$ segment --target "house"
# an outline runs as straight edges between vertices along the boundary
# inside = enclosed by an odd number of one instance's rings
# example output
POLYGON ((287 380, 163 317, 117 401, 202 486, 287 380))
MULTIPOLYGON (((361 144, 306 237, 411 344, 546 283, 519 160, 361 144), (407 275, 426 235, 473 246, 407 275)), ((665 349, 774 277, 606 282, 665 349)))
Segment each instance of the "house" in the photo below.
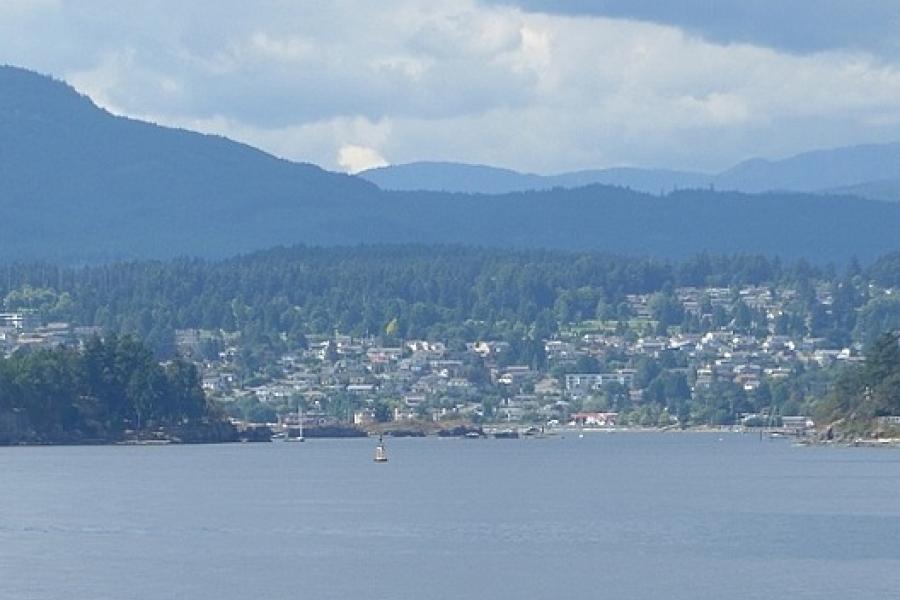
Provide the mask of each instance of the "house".
POLYGON ((463 391, 467 391, 471 390, 475 387, 468 379, 462 378, 456 377, 458 378, 452 378, 447 380, 447 387, 450 389, 457 389, 463 391))
POLYGON ((28 332, 33 331, 41 325, 41 321, 40 314, 36 311, 29 310, 16 312, 0 313, 0 328, 12 328, 21 331, 28 332))
POLYGON ((556 378, 546 377, 536 383, 534 389, 536 394, 544 396, 557 396, 561 394, 561 391, 559 383, 556 378))
POLYGON ((573 415, 571 424, 575 426, 594 427, 612 427, 616 426, 616 422, 619 414, 615 412, 580 412, 573 415))
POLYGON ((227 390, 228 388, 220 374, 214 373, 215 374, 204 375, 202 378, 201 388, 205 391, 213 393, 227 390))
POLYGON ((784 416, 781 418, 782 422, 782 427, 787 430, 797 433, 801 433, 807 430, 814 428, 815 424, 813 420, 806 416, 784 416))
POLYGON ((695 389, 704 388, 709 388, 715 380, 716 376, 715 371, 709 367, 702 368, 698 368, 696 372, 695 389))
POLYGON ((503 385, 518 385, 534 376, 534 372, 527 366, 510 366, 497 378, 497 382, 503 385))
POLYGON ((399 406, 394 408, 393 415, 393 421, 414 421, 418 419, 415 409, 408 407, 401 407, 399 406))
POLYGON ((888 416, 884 416, 878 417, 877 422, 880 427, 896 427, 900 426, 900 416, 892 415, 888 416))
POLYGON ((792 371, 790 368, 784 367, 774 367, 765 369, 765 374, 770 378, 774 380, 782 380, 786 379, 791 376, 792 371))
POLYGON ((348 393, 357 395, 362 394, 373 394, 376 388, 375 385, 371 384, 354 383, 354 384, 347 385, 346 389, 348 393))
POLYGON ((506 398, 496 410, 496 414, 498 418, 508 421, 517 421, 521 420, 526 410, 526 406, 524 402, 520 400, 506 398))
POLYGON ((404 404, 408 407, 414 409, 419 407, 425 404, 427 400, 427 396, 423 394, 408 394, 403 397, 404 404))
POLYGON ((576 348, 573 343, 556 340, 550 340, 545 343, 545 351, 549 360, 560 360, 572 358, 576 357, 576 348))
POLYGON ((470 350, 486 359, 492 359, 509 350, 509 343, 500 341, 483 341, 468 345, 470 350))
POLYGON ((355 411, 353 415, 353 425, 360 425, 364 426, 369 425, 375 422, 375 417, 374 410, 370 408, 366 408, 355 411))
POLYGON ((461 376, 464 370, 464 363, 460 360, 445 360, 433 360, 429 362, 429 367, 432 372, 444 378, 451 378, 461 376))
POLYGON ((658 357, 660 353, 665 350, 668 345, 668 340, 664 338, 654 338, 656 339, 640 338, 635 346, 638 353, 650 356, 658 357))
POLYGON ((429 358, 439 359, 444 356, 446 352, 446 348, 445 344, 441 342, 421 340, 414 340, 406 343, 407 348, 414 353, 422 353, 429 358))
POLYGON ((398 361, 402 356, 403 352, 402 348, 396 347, 374 347, 367 350, 366 353, 367 360, 372 364, 385 364, 398 361))
POLYGON ((588 393, 588 392, 601 389, 605 385, 609 383, 616 383, 628 387, 633 383, 634 369, 620 369, 613 373, 579 374, 567 374, 565 378, 565 389, 568 394, 588 393))

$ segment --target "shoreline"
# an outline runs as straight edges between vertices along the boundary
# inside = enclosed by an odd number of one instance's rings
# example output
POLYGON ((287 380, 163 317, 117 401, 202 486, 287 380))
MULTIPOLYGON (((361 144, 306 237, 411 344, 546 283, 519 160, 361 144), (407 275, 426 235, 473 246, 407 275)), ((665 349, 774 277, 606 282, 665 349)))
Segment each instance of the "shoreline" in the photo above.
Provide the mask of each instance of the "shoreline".
MULTIPOLYGON (((900 446, 900 439, 859 439, 851 441, 824 441, 813 435, 801 436, 775 430, 766 431, 704 426, 683 428, 671 427, 665 428, 643 427, 591 428, 560 427, 541 430, 529 426, 505 427, 501 424, 489 424, 477 426, 469 424, 446 428, 419 428, 412 426, 393 429, 389 427, 365 428, 353 428, 352 434, 347 433, 351 428, 336 428, 332 431, 322 432, 309 431, 304 437, 308 440, 327 439, 369 439, 382 435, 389 438, 495 439, 545 439, 578 435, 645 434, 674 433, 679 434, 713 434, 766 435, 773 438, 802 440, 811 445, 834 445, 887 447, 900 446)), ((275 441, 268 427, 236 429, 214 435, 182 436, 171 434, 152 436, 121 437, 105 439, 92 438, 80 439, 48 439, 25 441, 0 442, 0 447, 120 446, 164 446, 257 443, 271 443, 275 441)))
MULTIPOLYGON (((469 422, 455 421, 446 423, 423 422, 383 423, 360 426, 345 424, 311 427, 304 431, 305 439, 353 439, 378 437, 399 438, 410 437, 451 439, 540 439, 572 437, 582 437, 586 435, 669 434, 731 434, 792 441, 794 445, 813 446, 885 448, 900 448, 900 437, 880 437, 878 431, 869 436, 836 435, 827 440, 827 431, 812 430, 802 431, 780 428, 751 428, 739 426, 645 427, 578 427, 572 426, 542 427, 533 425, 505 423, 477 424, 469 422)), ((127 430, 117 435, 104 438, 81 437, 76 434, 63 435, 57 438, 32 435, 25 439, 0 441, 0 447, 99 446, 161 446, 195 444, 270 443, 277 441, 272 426, 217 422, 194 426, 163 429, 139 433, 127 430)))

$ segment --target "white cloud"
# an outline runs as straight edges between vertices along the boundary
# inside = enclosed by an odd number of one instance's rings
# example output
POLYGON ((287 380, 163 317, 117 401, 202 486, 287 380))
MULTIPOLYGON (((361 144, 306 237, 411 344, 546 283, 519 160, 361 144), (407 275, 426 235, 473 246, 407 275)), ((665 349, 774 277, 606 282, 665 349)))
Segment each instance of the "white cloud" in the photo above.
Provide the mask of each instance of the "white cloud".
POLYGON ((264 59, 294 63, 300 63, 314 59, 316 55, 316 44, 311 40, 303 37, 295 36, 282 39, 273 38, 262 32, 257 32, 250 37, 250 46, 259 52, 264 59))
POLYGON ((340 148, 338 155, 337 163, 349 173, 356 173, 370 168, 388 166, 388 161, 372 148, 354 145, 345 145, 340 148))
POLYGON ((751 45, 711 43, 674 27, 620 19, 548 15, 465 0, 443 3, 415 0, 235 3, 138 3, 125 8, 116 0, 69 1, 41 6, 45 19, 0 20, 0 54, 17 63, 65 77, 100 103, 120 113, 234 137, 286 157, 319 163, 328 168, 359 169, 390 157, 394 163, 428 158, 480 162, 542 172, 625 164, 718 169, 751 155, 782 155, 818 146, 900 139, 900 68, 868 54, 837 50, 799 55, 751 45))

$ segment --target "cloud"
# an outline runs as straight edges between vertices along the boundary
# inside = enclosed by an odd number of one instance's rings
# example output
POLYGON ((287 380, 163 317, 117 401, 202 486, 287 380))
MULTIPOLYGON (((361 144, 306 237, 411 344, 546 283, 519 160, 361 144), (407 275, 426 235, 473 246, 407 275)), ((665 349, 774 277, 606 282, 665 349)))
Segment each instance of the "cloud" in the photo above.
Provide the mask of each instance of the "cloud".
POLYGON ((486 0, 489 5, 514 6, 525 10, 572 16, 590 16, 643 21, 678 27, 690 33, 717 43, 746 43, 777 48, 794 53, 807 53, 838 49, 861 50, 897 58, 900 54, 900 46, 896 34, 900 21, 900 4, 893 0, 859 0, 855 2, 844 0, 726 0, 591 0, 486 0))
MULTIPOLYGON (((820 146, 900 139, 900 71, 889 55, 865 49, 838 47, 799 52, 697 34, 693 25, 664 24, 675 17, 650 13, 647 2, 635 2, 633 11, 606 17, 583 10, 533 12, 539 1, 513 6, 464 0, 442 3, 414 0, 243 3, 76 1, 57 0, 16 19, 0 19, 0 54, 13 62, 63 77, 113 112, 233 137, 287 158, 315 162, 329 168, 354 170, 384 161, 401 162, 425 159, 481 162, 540 172, 629 164, 717 170, 752 155, 779 156, 820 146)), ((707 11, 709 27, 717 17, 707 11)))
POLYGON ((389 164, 375 149, 356 145, 345 145, 340 148, 338 155, 337 163, 348 172, 354 174, 367 169, 386 166, 389 164))

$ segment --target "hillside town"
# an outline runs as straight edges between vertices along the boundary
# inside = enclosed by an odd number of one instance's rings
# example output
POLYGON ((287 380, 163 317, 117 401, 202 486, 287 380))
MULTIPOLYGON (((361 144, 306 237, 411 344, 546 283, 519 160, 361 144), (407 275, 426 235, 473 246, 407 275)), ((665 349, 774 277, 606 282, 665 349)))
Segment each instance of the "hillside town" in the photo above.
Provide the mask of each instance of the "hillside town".
MULTIPOLYGON (((650 295, 628 296, 630 320, 624 331, 620 323, 579 323, 542 342, 546 360, 540 365, 509 362, 510 343, 487 339, 452 348, 440 340, 408 340, 386 347, 377 336, 357 338, 345 335, 309 336, 308 348, 284 355, 257 373, 241 373, 239 341, 212 331, 186 330, 177 332, 179 350, 183 355, 198 357, 205 343, 221 341, 226 345, 215 360, 203 360, 203 389, 223 403, 254 401, 276 408, 283 418, 299 403, 305 407, 309 419, 333 419, 365 426, 377 421, 403 422, 464 420, 476 423, 562 425, 609 427, 628 425, 661 426, 678 425, 677 401, 694 399, 724 385, 749 397, 795 376, 798 371, 823 371, 862 360, 860 344, 837 348, 825 338, 777 334, 775 323, 784 304, 792 300, 791 290, 781 290, 776 300, 769 287, 746 287, 737 292, 728 288, 683 288, 676 291, 683 310, 709 326, 705 332, 683 333, 672 327, 665 335, 655 334, 650 295), (701 312, 702 304, 730 315, 736 302, 766 314, 765 334, 752 335, 732 320, 713 327, 714 314, 701 312), (664 373, 677 389, 660 392, 654 383, 664 373)), ((718 424, 757 423, 762 415, 736 411, 718 424)), ((813 425, 803 414, 786 415, 799 428, 813 425)), ((831 301, 825 286, 818 291, 822 305, 831 301)))
MULTIPOLYGON (((774 417, 765 413, 774 387, 802 373, 819 372, 862 360, 860 343, 838 348, 826 338, 778 333, 777 322, 785 304, 792 300, 792 290, 763 287, 739 288, 678 288, 674 294, 684 314, 701 324, 700 331, 688 333, 676 326, 660 328, 649 295, 628 295, 627 320, 580 322, 561 329, 551 338, 542 340, 543 359, 520 365, 510 358, 510 343, 491 339, 453 345, 441 340, 397 340, 387 345, 381 336, 309 335, 304 347, 279 355, 267 364, 251 365, 239 333, 194 329, 175 331, 177 354, 198 364, 204 391, 237 421, 290 424, 301 407, 307 424, 351 424, 362 427, 389 422, 395 424, 461 422, 478 424, 601 427, 686 425, 691 408, 706 394, 722 395, 724 390, 744 399, 717 417, 706 417, 707 423, 722 425, 758 424, 774 417), (736 306, 766 317, 766 323, 741 323, 736 306)), ((6 355, 29 349, 77 344, 101 333, 98 328, 43 321, 37 312, 0 313, 0 349, 6 355)), ((812 426, 799 399, 778 418, 799 428, 812 426)), ((831 301, 827 286, 816 289, 819 303, 827 307, 831 301)))

